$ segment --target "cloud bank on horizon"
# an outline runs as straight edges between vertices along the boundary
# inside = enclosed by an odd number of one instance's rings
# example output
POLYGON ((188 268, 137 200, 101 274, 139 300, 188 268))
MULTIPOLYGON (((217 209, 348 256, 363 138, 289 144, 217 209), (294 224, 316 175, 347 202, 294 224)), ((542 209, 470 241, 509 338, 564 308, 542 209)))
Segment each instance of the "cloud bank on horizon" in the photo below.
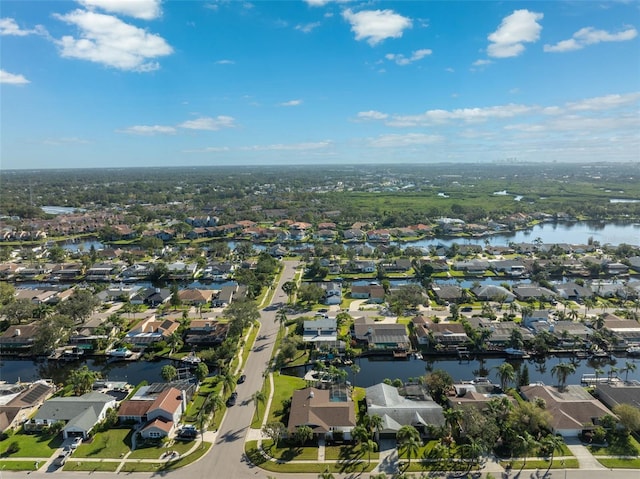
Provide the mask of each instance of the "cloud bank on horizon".
POLYGON ((640 41, 637 30, 640 20, 640 8, 633 2, 456 2, 415 2, 335 0, 306 0, 297 2, 212 0, 183 2, 154 0, 79 0, 53 3, 4 0, 0 20, 3 54, 0 59, 1 169, 19 168, 243 164, 288 164, 402 162, 469 162, 502 160, 575 162, 640 160, 640 41))

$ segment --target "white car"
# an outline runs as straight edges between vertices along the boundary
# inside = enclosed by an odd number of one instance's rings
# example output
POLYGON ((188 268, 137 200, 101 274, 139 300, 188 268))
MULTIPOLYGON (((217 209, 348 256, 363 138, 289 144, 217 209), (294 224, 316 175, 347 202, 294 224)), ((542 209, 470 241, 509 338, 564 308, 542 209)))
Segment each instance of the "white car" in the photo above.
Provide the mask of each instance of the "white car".
POLYGON ((76 449, 82 442, 82 437, 75 437, 72 442, 71 447, 72 449, 76 449))

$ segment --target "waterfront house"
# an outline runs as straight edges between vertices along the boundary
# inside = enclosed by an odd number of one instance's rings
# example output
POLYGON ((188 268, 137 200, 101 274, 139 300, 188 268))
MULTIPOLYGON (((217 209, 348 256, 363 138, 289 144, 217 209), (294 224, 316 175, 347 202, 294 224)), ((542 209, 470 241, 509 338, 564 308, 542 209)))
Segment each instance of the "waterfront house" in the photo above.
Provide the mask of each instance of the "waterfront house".
POLYGON ((514 294, 504 287, 496 285, 482 285, 476 287, 471 290, 478 300, 483 301, 495 301, 507 303, 513 302, 516 298, 514 294))
POLYGON ((562 298, 574 301, 581 301, 587 298, 593 297, 593 292, 590 287, 578 284, 574 282, 569 282, 561 284, 555 286, 556 291, 558 292, 558 296, 562 298))
POLYGON ((551 416, 551 425, 555 434, 559 434, 564 437, 576 437, 584 431, 593 429, 602 417, 613 414, 610 410, 593 397, 583 388, 577 385, 569 385, 561 390, 557 387, 537 384, 520 387, 521 396, 528 401, 543 400, 545 405, 545 409, 551 416))
POLYGON ((368 350, 387 351, 408 351, 411 347, 405 324, 385 323, 377 323, 365 317, 359 317, 354 320, 354 328, 353 335, 355 340, 367 346, 368 350))
POLYGON ((229 327, 229 323, 225 322, 224 323, 213 319, 204 319, 202 320, 194 319, 189 323, 184 342, 191 347, 211 347, 221 344, 227 336, 229 327))
POLYGON ((28 354, 33 346, 38 328, 38 324, 35 322, 23 325, 12 325, 4 331, 0 337, 0 354, 4 354, 19 355, 28 354))
POLYGON ((47 399, 54 393, 55 387, 51 382, 43 380, 39 380, 30 384, 23 383, 13 384, 0 383, 0 432, 4 432, 8 429, 17 427, 28 419, 43 403, 47 399))
POLYGON ((609 331, 623 344, 640 344, 640 322, 630 319, 624 319, 610 313, 604 314, 603 328, 609 331))
POLYGON ((157 320, 154 315, 138 324, 135 328, 129 331, 125 336, 125 341, 136 346, 145 346, 158 341, 165 340, 175 332, 177 331, 180 325, 178 321, 167 319, 157 320))
POLYGON ((97 424, 105 419, 107 411, 116 406, 116 399, 112 396, 97 392, 90 392, 81 396, 57 397, 46 400, 26 428, 37 430, 42 427, 49 426, 61 421, 65 424, 62 430, 64 440, 66 438, 80 436, 86 439, 91 431, 97 424))
POLYGON ((170 300, 172 294, 170 289, 166 288, 154 288, 150 287, 148 288, 144 288, 138 291, 131 299, 131 304, 138 305, 145 304, 153 308, 166 303, 170 300))
POLYGON ((365 391, 365 396, 368 416, 379 415, 382 419, 382 427, 379 432, 381 437, 394 438, 399 429, 403 426, 408 425, 414 426, 423 436, 430 436, 429 432, 431 428, 445 425, 442 407, 434 401, 420 385, 411 384, 402 388, 404 395, 401 394, 398 388, 382 383, 368 387, 365 391))
POLYGON ((320 319, 303 321, 303 342, 307 343, 311 343, 320 349, 323 345, 330 344, 334 344, 337 340, 337 322, 335 318, 322 318, 320 319))
POLYGON ((622 404, 628 404, 636 408, 640 408, 640 382, 636 381, 627 383, 620 381, 615 382, 600 382, 596 383, 595 397, 597 398, 609 408, 612 409, 616 406, 622 404))
POLYGON ((86 271, 85 278, 86 281, 107 282, 113 280, 116 274, 120 273, 120 268, 114 264, 108 263, 103 263, 101 264, 97 264, 93 266, 86 271))
POLYGON ((118 411, 118 418, 121 423, 146 423, 140 429, 141 436, 146 439, 153 439, 170 436, 185 410, 186 399, 181 391, 174 387, 168 387, 159 391, 147 386, 143 388, 132 398, 122 402, 118 411))
POLYGON ((351 440, 351 432, 356 425, 355 408, 353 401, 348 397, 342 394, 335 394, 334 389, 319 389, 312 387, 294 391, 291 401, 289 420, 287 427, 288 435, 294 435, 296 430, 303 425, 312 428, 314 438, 351 440))
POLYGON ((513 321, 492 321, 489 319, 481 317, 473 317, 468 320, 471 325, 478 331, 489 330, 491 334, 486 341, 489 344, 504 346, 509 343, 514 334, 514 330, 517 330, 522 338, 525 342, 533 340, 534 336, 530 330, 523 328, 520 324, 513 321))
POLYGON ((439 284, 434 283, 432 286, 432 290, 436 298, 436 300, 439 304, 443 304, 449 302, 460 302, 463 296, 463 291, 461 287, 457 285, 453 285, 439 284))
POLYGON ((491 400, 506 398, 510 403, 516 404, 515 400, 504 393, 500 386, 493 384, 488 380, 484 378, 479 378, 470 382, 455 384, 453 386, 454 395, 449 395, 447 399, 450 407, 455 409, 469 407, 474 407, 483 411, 491 400))
POLYGON ((546 301, 552 299, 558 295, 555 292, 547 288, 533 284, 522 283, 513 286, 512 291, 520 301, 538 300, 542 300, 546 301))
POLYGON ((321 286, 324 292, 321 302, 327 305, 339 305, 342 301, 342 284, 335 282, 330 282, 328 283, 322 283, 321 286))
POLYGON ((412 319, 415 334, 418 339, 419 344, 426 344, 435 347, 439 345, 443 347, 456 347, 468 343, 469 339, 462 323, 445 322, 435 323, 428 320, 423 316, 417 316, 412 319))
POLYGON ((178 291, 178 296, 182 304, 197 306, 204 306, 208 305, 211 301, 216 291, 207 289, 201 289, 189 288, 178 291))
POLYGON ((385 294, 384 288, 380 285, 376 283, 372 283, 367 285, 355 285, 351 287, 351 297, 354 299, 365 299, 372 303, 383 303, 385 294))

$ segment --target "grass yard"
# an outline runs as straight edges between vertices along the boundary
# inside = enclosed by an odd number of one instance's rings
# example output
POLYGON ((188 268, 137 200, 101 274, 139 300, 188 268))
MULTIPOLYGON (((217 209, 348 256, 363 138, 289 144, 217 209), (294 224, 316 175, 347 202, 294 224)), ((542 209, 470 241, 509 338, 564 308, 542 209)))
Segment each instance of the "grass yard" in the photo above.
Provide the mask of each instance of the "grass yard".
POLYGON ((10 460, 0 459, 0 470, 15 471, 30 471, 35 470, 35 466, 34 461, 30 461, 10 460))
POLYGON ((604 466, 611 469, 640 469, 640 458, 630 459, 608 458, 601 458, 597 460, 604 466))
POLYGON ((640 443, 632 436, 630 435, 622 439, 612 443, 606 447, 590 446, 588 447, 591 453, 595 456, 636 456, 640 454, 640 443))
MULTIPOLYGON (((577 459, 565 459, 564 461, 560 459, 555 459, 550 469, 576 469, 580 467, 577 459)), ((527 470, 533 469, 546 470, 549 466, 549 461, 542 459, 537 459, 535 460, 528 460, 525 466, 527 470)), ((523 461, 519 460, 512 461, 500 461, 501 465, 506 468, 511 464, 511 471, 517 471, 522 467, 523 461)))
MULTIPOLYGON (((359 460, 369 462, 369 453, 365 453, 360 450, 360 445, 345 445, 341 446, 326 446, 325 451, 325 460, 359 460)), ((376 462, 379 458, 379 452, 371 452, 371 461, 376 462)))
POLYGON ((131 452, 127 459, 160 459, 161 456, 168 451, 176 451, 181 455, 182 455, 189 451, 196 443, 195 441, 184 442, 182 441, 176 441, 168 447, 163 445, 153 446, 148 446, 146 447, 142 446, 131 452))
POLYGON ((110 458, 119 459, 130 451, 132 430, 128 429, 110 429, 110 430, 98 433, 89 441, 83 442, 77 449, 74 454, 74 458, 110 458))
POLYGON ((54 452, 58 448, 62 445, 62 434, 58 433, 54 435, 45 433, 27 434, 21 431, 10 436, 6 439, 0 442, 0 455, 3 457, 17 458, 24 457, 36 457, 49 458, 54 452), (12 454, 7 454, 7 449, 14 441, 20 449, 12 454))
POLYGON ((265 410, 270 393, 270 382, 268 378, 263 381, 263 385, 261 390, 264 395, 265 399, 264 404, 259 404, 259 411, 257 407, 254 411, 252 422, 250 427, 256 429, 260 429, 262 426, 262 420, 265 414, 265 410))
POLYGON ((280 441, 279 447, 275 448, 272 440, 265 440, 262 445, 264 450, 269 456, 282 461, 307 460, 318 460, 318 447, 301 447, 293 443, 284 440, 280 441))
POLYGON ((162 469, 166 464, 162 462, 153 463, 145 462, 128 462, 123 465, 120 471, 121 473, 144 472, 156 472, 162 469))
POLYGON ((100 461, 78 461, 71 459, 66 462, 63 468, 64 471, 87 471, 91 472, 95 471, 106 472, 115 472, 120 463, 116 461, 110 461, 106 462, 100 461))
POLYGON ((274 393, 269 414, 268 422, 273 422, 277 421, 285 423, 287 422, 283 420, 283 408, 282 404, 284 400, 291 399, 295 390, 306 388, 306 383, 304 379, 295 377, 282 375, 278 374, 274 374, 274 393))

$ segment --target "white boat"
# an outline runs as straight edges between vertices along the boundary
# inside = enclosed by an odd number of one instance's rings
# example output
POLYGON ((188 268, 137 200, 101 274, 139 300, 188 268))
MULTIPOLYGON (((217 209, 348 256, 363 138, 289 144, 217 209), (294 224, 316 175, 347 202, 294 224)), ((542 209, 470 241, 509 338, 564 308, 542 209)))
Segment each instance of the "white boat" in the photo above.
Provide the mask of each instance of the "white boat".
POLYGON ((527 353, 523 350, 518 349, 509 347, 504 349, 504 352, 509 355, 512 356, 524 357, 527 353))
POLYGON ((181 359, 182 362, 185 363, 193 365, 197 364, 201 362, 201 358, 197 357, 194 353, 190 353, 190 354, 186 356, 181 359))
POLYGON ((115 358, 125 358, 130 357, 133 353, 129 349, 125 348, 118 348, 116 349, 112 349, 107 351, 107 355, 110 357, 115 358))
POLYGON ((640 346, 636 345, 634 346, 630 346, 630 347, 626 349, 626 353, 630 356, 640 356, 640 346))

